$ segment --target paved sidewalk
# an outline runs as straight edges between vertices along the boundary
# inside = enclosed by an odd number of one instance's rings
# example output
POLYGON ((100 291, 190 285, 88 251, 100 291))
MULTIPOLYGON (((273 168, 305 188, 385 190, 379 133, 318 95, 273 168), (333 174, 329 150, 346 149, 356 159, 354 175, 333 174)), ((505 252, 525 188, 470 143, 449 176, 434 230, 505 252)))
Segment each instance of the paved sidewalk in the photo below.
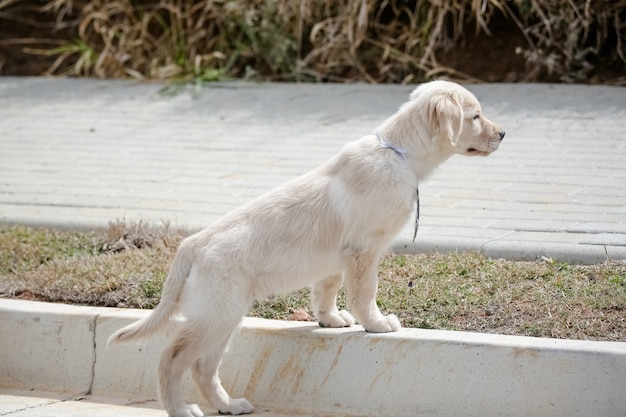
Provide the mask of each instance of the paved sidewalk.
POLYGON ((156 401, 136 404, 114 398, 93 398, 81 394, 37 392, 0 389, 0 416, 23 417, 41 417, 45 416, 66 417, 113 417, 123 417, 127 416, 140 417, 167 417, 166 413, 161 409, 156 401))
MULTIPOLYGON (((197 90, 190 87, 174 95, 159 94, 162 84, 76 79, 16 78, 0 78, 0 222, 89 228, 101 226, 114 219, 167 221, 196 230, 263 192, 314 167, 339 150, 344 143, 369 133, 402 104, 413 87, 381 85, 340 85, 224 83, 197 90)), ((626 88, 591 86, 507 84, 468 85, 483 103, 485 114, 508 132, 500 150, 487 158, 452 157, 422 185, 420 230, 415 246, 410 243, 412 232, 410 223, 395 243, 397 251, 478 250, 490 256, 532 260, 544 256, 566 261, 597 262, 609 258, 626 260, 626 88)))
MULTIPOLYGON (((167 417, 167 413, 162 408, 156 400, 140 401, 135 401, 123 398, 116 398, 111 396, 101 397, 88 395, 65 393, 57 393, 0 389, 0 416, 23 417, 138 417, 167 417)), ((255 410, 254 416, 271 417, 309 417, 301 413, 291 413, 273 412, 263 409, 255 410)), ((222 415, 213 410, 204 408, 205 416, 219 416, 222 415)))

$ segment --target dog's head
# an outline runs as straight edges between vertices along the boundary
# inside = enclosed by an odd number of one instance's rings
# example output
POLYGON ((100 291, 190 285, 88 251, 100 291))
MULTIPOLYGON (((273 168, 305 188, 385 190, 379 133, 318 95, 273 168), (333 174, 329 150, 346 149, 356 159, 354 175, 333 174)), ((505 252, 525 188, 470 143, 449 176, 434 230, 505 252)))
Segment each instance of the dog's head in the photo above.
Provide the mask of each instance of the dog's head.
POLYGON ((412 92, 410 96, 411 101, 418 101, 425 122, 430 125, 433 137, 445 146, 452 145, 452 151, 459 154, 485 156, 498 149, 500 143, 504 137, 505 132, 486 118, 482 113, 481 105, 473 94, 458 84, 446 81, 434 81, 421 85, 412 92))

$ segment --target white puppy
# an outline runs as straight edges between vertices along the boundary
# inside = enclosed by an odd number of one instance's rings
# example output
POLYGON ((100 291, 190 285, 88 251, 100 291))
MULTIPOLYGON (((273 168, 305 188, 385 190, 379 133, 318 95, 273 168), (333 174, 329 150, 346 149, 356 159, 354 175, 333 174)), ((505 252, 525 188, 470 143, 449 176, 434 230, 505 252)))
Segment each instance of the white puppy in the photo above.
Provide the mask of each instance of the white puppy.
POLYGON ((357 321, 369 332, 388 332, 400 329, 400 322, 395 315, 383 316, 376 304, 378 260, 402 226, 409 220, 416 201, 416 186, 438 165, 454 154, 487 155, 496 150, 505 133, 484 117, 478 100, 459 84, 443 81, 434 81, 420 86, 411 93, 409 101, 376 129, 376 133, 347 144, 341 152, 316 169, 273 190, 223 217, 204 230, 186 239, 181 243, 164 286, 161 302, 149 316, 118 331, 110 337, 109 344, 147 338, 163 329, 179 314, 186 319, 177 324, 174 340, 162 353, 159 368, 160 401, 171 417, 197 417, 203 415, 198 406, 184 404, 181 388, 181 376, 190 366, 194 380, 204 397, 222 413, 239 414, 253 412, 253 406, 244 398, 233 399, 225 391, 218 376, 218 367, 229 342, 254 300, 312 285, 313 310, 321 326, 334 327, 350 326, 357 321), (337 309, 336 296, 344 281, 352 314, 337 309))

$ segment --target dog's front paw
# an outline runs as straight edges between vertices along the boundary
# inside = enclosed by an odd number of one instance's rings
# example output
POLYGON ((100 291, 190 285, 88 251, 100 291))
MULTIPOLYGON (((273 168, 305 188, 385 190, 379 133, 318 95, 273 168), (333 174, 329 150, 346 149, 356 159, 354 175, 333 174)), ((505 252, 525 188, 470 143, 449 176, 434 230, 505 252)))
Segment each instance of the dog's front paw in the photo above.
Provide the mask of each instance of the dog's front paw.
POLYGON ((233 399, 229 402, 228 406, 221 409, 219 411, 220 414, 239 415, 244 414, 248 414, 253 412, 254 408, 245 398, 239 398, 237 399, 233 399))
POLYGON ((347 310, 342 310, 336 313, 332 313, 320 314, 320 317, 318 317, 318 322, 320 327, 327 327, 334 328, 349 327, 355 323, 355 319, 347 310))
POLYGON ((381 333, 397 331, 401 329, 401 324, 399 320, 396 315, 390 314, 390 315, 383 317, 364 326, 367 332, 381 333))

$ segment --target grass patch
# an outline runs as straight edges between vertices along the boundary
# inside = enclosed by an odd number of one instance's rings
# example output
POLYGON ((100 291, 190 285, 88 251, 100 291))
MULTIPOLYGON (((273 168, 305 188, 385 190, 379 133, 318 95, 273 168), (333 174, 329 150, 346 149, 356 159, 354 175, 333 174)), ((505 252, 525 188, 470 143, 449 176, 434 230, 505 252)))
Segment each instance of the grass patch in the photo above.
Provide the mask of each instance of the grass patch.
POLYGON ((13 227, 0 227, 0 276, 17 275, 29 271, 60 257, 67 257, 87 253, 91 250, 92 246, 90 237, 84 234, 75 232, 61 232, 49 229, 35 229, 19 226, 13 227))
POLYGON ((18 226, 0 226, 0 296, 56 302, 61 302, 102 306, 151 308, 157 305, 169 265, 177 247, 184 236, 185 232, 170 229, 168 225, 154 226, 139 222, 128 224, 122 221, 111 223, 107 229, 90 233, 61 231, 49 229, 18 226))
MULTIPOLYGON (((383 311, 397 314, 405 327, 474 331, 479 332, 575 339, 626 341, 626 262, 608 262, 598 265, 581 266, 547 261, 535 262, 515 262, 488 258, 476 253, 430 255, 387 255, 380 262, 378 304, 383 311)), ((189 233, 167 227, 119 221, 111 224, 107 229, 88 233, 63 231, 19 226, 0 226, 0 297, 103 306, 153 308, 158 302, 167 271, 179 243, 189 233)), ((249 315, 266 318, 289 319, 296 313, 300 319, 312 316, 309 305, 309 289, 304 289, 255 303, 249 315)), ((345 294, 341 291, 338 303, 342 309, 346 307, 345 294)))

